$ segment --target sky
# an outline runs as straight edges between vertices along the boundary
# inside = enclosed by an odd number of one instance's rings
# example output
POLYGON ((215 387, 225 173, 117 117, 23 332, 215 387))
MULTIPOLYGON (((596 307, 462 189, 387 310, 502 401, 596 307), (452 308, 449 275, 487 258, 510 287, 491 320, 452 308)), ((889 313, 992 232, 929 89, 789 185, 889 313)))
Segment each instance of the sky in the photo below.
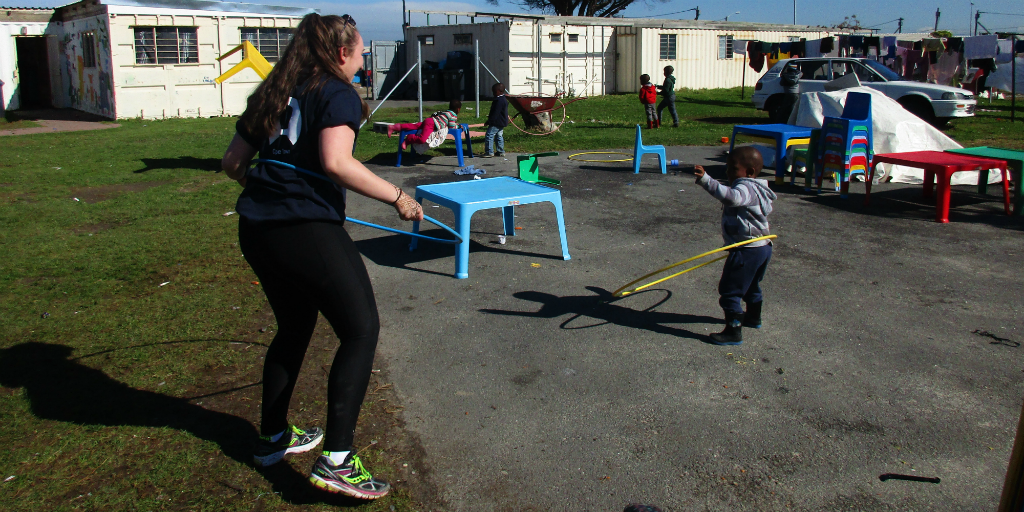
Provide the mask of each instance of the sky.
MULTIPOLYGON (((627 17, 650 17, 700 6, 701 20, 721 20, 728 16, 730 21, 778 23, 792 23, 794 2, 797 8, 796 22, 800 24, 832 26, 843 21, 844 17, 856 15, 864 27, 878 28, 885 32, 896 32, 896 18, 905 17, 903 32, 930 32, 934 27, 936 7, 941 10, 939 29, 948 30, 957 35, 966 35, 969 27, 973 27, 974 19, 970 12, 982 10, 981 23, 991 30, 1024 32, 1024 3, 1020 0, 960 0, 860 0, 853 2, 845 0, 639 0, 621 13, 627 17)), ((365 40, 402 40, 402 0, 368 0, 364 2, 334 2, 294 0, 248 0, 248 3, 318 8, 322 14, 352 14, 365 40)), ((406 0, 406 8, 416 10, 513 13, 527 12, 512 1, 500 0, 498 6, 482 0, 448 1, 428 1, 406 0)), ((51 7, 67 3, 50 0, 7 0, 6 4, 22 7, 51 7)), ((661 19, 693 19, 693 12, 659 17, 661 19)), ((426 25, 424 14, 415 13, 412 25, 426 25)), ((431 24, 445 23, 444 16, 431 15, 431 24)), ((469 22, 460 16, 460 23, 469 22)))

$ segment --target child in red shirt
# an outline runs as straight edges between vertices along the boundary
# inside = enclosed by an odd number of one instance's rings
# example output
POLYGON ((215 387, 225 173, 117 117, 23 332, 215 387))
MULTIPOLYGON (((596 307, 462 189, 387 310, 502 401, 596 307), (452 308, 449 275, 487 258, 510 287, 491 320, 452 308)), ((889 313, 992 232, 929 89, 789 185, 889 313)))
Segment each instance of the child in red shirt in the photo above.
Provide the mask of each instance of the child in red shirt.
POLYGON ((655 104, 657 100, 657 92, 656 88, 650 81, 650 77, 647 73, 640 76, 641 88, 639 94, 640 101, 644 106, 647 118, 647 128, 649 129, 658 127, 658 123, 655 108, 655 104))

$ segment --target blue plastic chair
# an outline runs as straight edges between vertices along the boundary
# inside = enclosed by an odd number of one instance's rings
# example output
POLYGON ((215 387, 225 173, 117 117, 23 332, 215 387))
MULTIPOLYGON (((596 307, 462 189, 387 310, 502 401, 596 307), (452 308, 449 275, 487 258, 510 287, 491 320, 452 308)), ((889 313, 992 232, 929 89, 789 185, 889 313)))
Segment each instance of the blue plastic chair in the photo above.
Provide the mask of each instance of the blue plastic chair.
MULTIPOLYGON (((468 124, 459 124, 460 128, 449 128, 447 133, 452 134, 455 140, 457 157, 459 167, 464 166, 463 138, 465 133, 468 150, 468 157, 474 158, 468 124)), ((396 167, 401 167, 403 152, 401 146, 407 135, 415 133, 415 130, 402 130, 398 139, 398 147, 396 167)))
POLYGON ((641 158, 644 154, 654 154, 658 155, 662 174, 667 174, 666 161, 666 152, 665 147, 660 145, 644 146, 642 142, 641 131, 639 123, 636 127, 636 133, 634 151, 634 173, 639 173, 641 158))

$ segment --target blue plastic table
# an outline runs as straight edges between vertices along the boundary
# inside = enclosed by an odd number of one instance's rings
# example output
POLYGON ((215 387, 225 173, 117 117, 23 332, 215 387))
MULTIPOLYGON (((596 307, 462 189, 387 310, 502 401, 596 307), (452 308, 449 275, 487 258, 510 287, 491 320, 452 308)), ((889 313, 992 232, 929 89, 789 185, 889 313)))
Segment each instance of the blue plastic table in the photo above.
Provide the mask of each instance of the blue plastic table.
MULTIPOLYGON (((456 246, 455 264, 456 268, 455 277, 459 279, 468 278, 468 265, 470 238, 470 223, 472 215, 479 210, 498 208, 502 209, 504 232, 506 236, 515 236, 515 222, 514 207, 539 202, 550 202, 554 205, 564 261, 570 259, 567 245, 560 191, 551 188, 509 177, 499 177, 487 179, 462 181, 420 186, 416 188, 415 199, 421 203, 426 199, 452 210, 455 217, 455 229, 463 241, 456 246)), ((419 222, 413 222, 413 233, 419 233, 419 222)), ((409 250, 414 250, 417 245, 417 239, 413 238, 409 250)))
POLYGON ((766 124, 762 125, 735 125, 730 142, 730 154, 735 144, 736 137, 739 133, 774 139, 776 147, 776 184, 780 185, 784 183, 785 164, 788 146, 791 145, 790 139, 810 139, 812 128, 783 124, 766 124))
MULTIPOLYGON (((472 141, 469 132, 469 128, 468 124, 460 124, 458 128, 452 128, 448 129, 448 134, 452 135, 455 141, 457 158, 459 167, 464 167, 463 138, 465 138, 469 158, 474 158, 472 147, 472 141)), ((404 151, 401 146, 408 134, 416 133, 417 130, 402 130, 399 135, 396 167, 401 167, 402 159, 404 151)))

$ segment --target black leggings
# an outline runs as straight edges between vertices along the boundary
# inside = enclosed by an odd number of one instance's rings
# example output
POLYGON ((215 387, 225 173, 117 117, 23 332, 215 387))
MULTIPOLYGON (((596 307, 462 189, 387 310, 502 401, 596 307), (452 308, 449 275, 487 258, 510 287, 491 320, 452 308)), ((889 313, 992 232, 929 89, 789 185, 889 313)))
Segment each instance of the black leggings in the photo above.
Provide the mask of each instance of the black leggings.
POLYGON ((275 434, 288 428, 287 411, 300 369, 320 311, 330 323, 340 341, 329 375, 325 450, 338 451, 351 449, 358 416, 367 389, 379 333, 379 319, 371 283, 360 254, 341 224, 322 222, 311 222, 268 228, 253 226, 242 220, 239 226, 239 237, 242 253, 258 277, 278 322, 278 331, 265 356, 261 432, 265 435, 275 434))

